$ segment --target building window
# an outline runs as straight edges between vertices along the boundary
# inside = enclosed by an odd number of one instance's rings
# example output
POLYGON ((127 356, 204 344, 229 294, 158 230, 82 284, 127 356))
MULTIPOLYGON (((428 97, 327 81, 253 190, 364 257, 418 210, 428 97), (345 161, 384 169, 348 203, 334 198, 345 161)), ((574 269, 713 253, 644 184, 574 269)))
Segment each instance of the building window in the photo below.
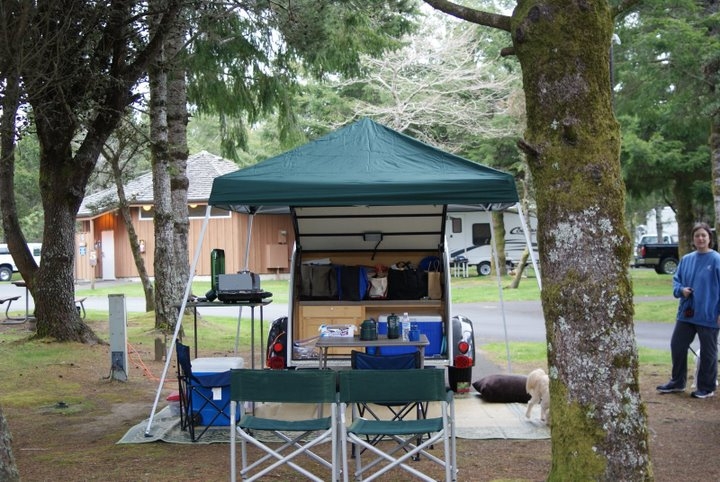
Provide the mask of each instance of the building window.
MULTIPOLYGON (((195 207, 188 207, 189 218, 204 218, 205 215, 206 205, 195 205, 195 207)), ((231 215, 230 211, 211 206, 210 218, 229 218, 231 215)), ((154 216, 154 206, 149 206, 150 210, 143 207, 139 207, 139 216, 140 220, 153 220, 154 216)))

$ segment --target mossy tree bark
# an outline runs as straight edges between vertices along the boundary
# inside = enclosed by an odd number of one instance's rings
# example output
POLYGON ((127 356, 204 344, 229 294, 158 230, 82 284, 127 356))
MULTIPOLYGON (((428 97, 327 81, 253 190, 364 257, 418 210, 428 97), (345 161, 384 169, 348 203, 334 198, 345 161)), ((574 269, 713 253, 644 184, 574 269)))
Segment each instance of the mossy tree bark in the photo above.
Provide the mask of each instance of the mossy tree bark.
POLYGON ((511 18, 475 11, 440 0, 426 0, 431 6, 476 23, 510 31, 514 47, 507 52, 516 54, 522 67, 528 126, 520 145, 527 156, 536 192, 543 309, 546 322, 551 396, 552 468, 547 480, 652 480, 648 448, 647 417, 639 392, 637 350, 634 342, 632 289, 627 262, 631 254, 631 240, 624 224, 624 188, 620 168, 620 130, 612 111, 609 54, 614 14, 634 2, 627 0, 613 11, 607 1, 565 0, 519 0, 511 18))

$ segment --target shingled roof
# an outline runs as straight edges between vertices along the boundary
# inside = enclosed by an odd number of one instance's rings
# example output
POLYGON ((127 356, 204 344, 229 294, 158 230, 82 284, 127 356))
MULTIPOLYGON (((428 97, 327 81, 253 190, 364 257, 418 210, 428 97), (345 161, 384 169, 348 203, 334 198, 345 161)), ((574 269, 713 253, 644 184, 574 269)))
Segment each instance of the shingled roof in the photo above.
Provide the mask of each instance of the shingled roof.
MULTIPOLYGON (((204 151, 202 151, 189 157, 187 161, 187 174, 189 182, 188 193, 188 202, 207 202, 211 191, 213 180, 217 177, 237 170, 238 166, 234 162, 204 151)), ((77 217, 82 218, 93 217, 103 213, 117 209, 118 199, 116 188, 112 187, 86 196, 79 209, 77 217)), ((153 193, 152 172, 148 172, 131 180, 125 184, 125 194, 130 205, 154 204, 153 193)))

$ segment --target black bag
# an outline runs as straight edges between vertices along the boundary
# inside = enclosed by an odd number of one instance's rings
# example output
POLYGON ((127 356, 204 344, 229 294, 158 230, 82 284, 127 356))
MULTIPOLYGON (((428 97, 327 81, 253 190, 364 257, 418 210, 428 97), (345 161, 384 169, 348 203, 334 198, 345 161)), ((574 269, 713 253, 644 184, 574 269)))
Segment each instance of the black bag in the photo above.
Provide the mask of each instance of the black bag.
POLYGON ((346 301, 360 301, 366 298, 368 290, 367 271, 365 267, 359 266, 337 266, 338 294, 338 299, 346 301))
POLYGON ((678 310, 678 318, 682 317, 687 318, 692 318, 694 315, 694 300, 692 292, 687 298, 683 297, 680 302, 678 310))
POLYGON ((329 300, 337 298, 337 284, 336 271, 334 266, 327 264, 320 265, 306 264, 301 265, 301 297, 304 299, 310 299, 329 300))
POLYGON ((396 263, 395 267, 391 267, 388 271, 388 299, 399 300, 417 300, 427 296, 427 273, 412 267, 411 262, 405 262, 401 263, 396 263))

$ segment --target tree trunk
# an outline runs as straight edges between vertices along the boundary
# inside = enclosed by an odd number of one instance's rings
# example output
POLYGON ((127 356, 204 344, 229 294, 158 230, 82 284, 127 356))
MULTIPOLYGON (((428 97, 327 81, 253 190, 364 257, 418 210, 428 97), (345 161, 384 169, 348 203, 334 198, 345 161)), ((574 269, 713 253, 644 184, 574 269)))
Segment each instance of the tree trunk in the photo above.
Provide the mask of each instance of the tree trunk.
POLYGON ((174 223, 174 243, 175 277, 171 280, 176 294, 174 302, 179 303, 189 277, 188 238, 189 230, 187 160, 188 156, 187 135, 187 126, 188 120, 186 78, 183 59, 184 39, 184 24, 180 19, 169 33, 164 45, 165 55, 170 61, 168 65, 167 119, 168 125, 168 142, 169 156, 172 167, 171 172, 171 196, 172 210, 175 216, 174 223))
MULTIPOLYGON (((491 214, 491 221, 493 224, 494 235, 495 237, 493 245, 497 248, 497 256, 499 267, 499 271, 501 275, 505 275, 507 273, 506 264, 505 241, 505 234, 504 217, 503 212, 497 212, 493 211, 491 214)), ((495 257, 492 257, 491 262, 493 275, 497 272, 495 264, 495 257)))
POLYGON ((132 220, 124 188, 122 173, 119 160, 120 154, 123 150, 119 148, 118 153, 105 152, 105 156, 111 166, 119 201, 118 208, 128 234, 129 242, 134 261, 142 284, 145 296, 146 312, 154 311, 154 292, 153 285, 148 274, 144 259, 141 251, 137 235, 132 220))
POLYGON ((680 257, 692 251, 693 251, 691 234, 692 226, 696 220, 693 209, 693 191, 691 183, 684 183, 676 182, 673 186, 673 195, 676 202, 676 219, 678 226, 678 253, 680 257))
MULTIPOLYGON (((41 152, 40 165, 40 185, 45 219, 51 219, 52 223, 46 221, 43 236, 42 263, 32 279, 25 279, 34 297, 37 336, 54 338, 60 341, 76 341, 86 343, 95 343, 100 341, 89 326, 84 323, 76 309, 74 301, 75 218, 83 195, 83 189, 92 167, 78 173, 72 167, 78 165, 71 156, 69 143, 65 144, 61 140, 64 134, 51 130, 47 131, 39 127, 39 137, 44 148, 41 152), (58 186, 69 186, 69 189, 58 189, 58 186), (53 135, 57 135, 57 142, 53 144, 53 135)), ((65 122, 67 126, 70 122, 62 117, 42 120, 43 116, 38 112, 39 122, 46 126, 65 122)))
POLYGON ((155 214, 155 291, 156 329, 174 328, 177 317, 177 306, 181 300, 188 273, 188 222, 186 162, 187 158, 186 126, 187 122, 185 80, 179 56, 183 45, 183 23, 177 20, 167 37, 150 74, 151 112, 151 132, 155 214))
POLYGON ((168 152, 167 127, 167 74, 161 66, 157 65, 150 70, 150 113, 151 125, 150 129, 153 181, 155 250, 154 254, 155 280, 155 329, 169 329, 174 327, 176 310, 172 305, 176 295, 171 281, 175 275, 174 250, 174 217, 172 212, 170 174, 170 164, 168 152))
POLYGON ((15 462, 12 450, 12 436, 2 409, 0 405, 0 480, 7 482, 20 482, 20 477, 15 462))
POLYGON ((547 330, 549 372, 551 380, 552 466, 549 480, 646 480, 652 478, 648 449, 647 419, 638 388, 638 359, 634 339, 632 286, 625 260, 630 257, 631 241, 624 223, 624 189, 620 168, 620 131, 612 111, 609 64, 609 53, 614 17, 607 2, 580 2, 573 0, 530 0, 520 1, 512 16, 511 29, 514 48, 522 67, 527 113, 527 130, 520 146, 527 155, 537 193, 538 233, 542 271, 542 301, 547 330))
MULTIPOLYGON (((715 219, 715 223, 716 233, 720 226, 720 108, 716 105, 713 111, 711 112, 709 144, 711 156, 715 219)), ((720 82, 720 56, 716 55, 709 57, 706 63, 703 67, 704 73, 704 77, 712 98, 717 99, 718 93, 720 89, 718 82, 720 82)), ((720 11, 720 2, 713 0, 703 0, 704 13, 708 16, 713 15, 717 16, 720 11)), ((708 28, 708 35, 717 39, 720 35, 720 26, 717 21, 708 28)))
POLYGON ((526 267, 530 253, 527 247, 524 251, 519 263, 516 267, 512 282, 509 286, 510 289, 516 289, 518 288, 526 267))
POLYGON ((662 244, 663 242, 663 228, 662 215, 664 206, 659 203, 655 208, 655 219, 657 239, 657 243, 662 244))

